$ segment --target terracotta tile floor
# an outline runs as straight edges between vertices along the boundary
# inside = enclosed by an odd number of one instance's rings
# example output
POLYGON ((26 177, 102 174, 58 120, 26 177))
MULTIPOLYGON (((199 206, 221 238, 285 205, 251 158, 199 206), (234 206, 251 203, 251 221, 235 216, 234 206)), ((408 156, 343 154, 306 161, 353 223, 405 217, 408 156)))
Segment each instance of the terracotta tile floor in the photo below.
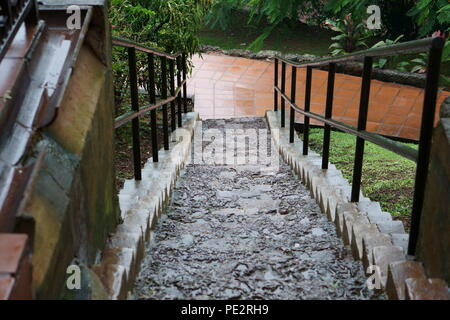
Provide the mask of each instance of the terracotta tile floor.
MULTIPOLYGON (((249 116, 264 116, 266 110, 272 110, 274 102, 273 85, 274 71, 273 62, 218 55, 203 54, 202 58, 196 55, 193 59, 194 68, 192 76, 188 82, 188 92, 195 95, 195 109, 199 112, 202 119, 242 117, 249 116)), ((381 134, 411 139, 418 139, 420 126, 423 100, 423 90, 408 86, 372 80, 368 120, 368 130, 381 134)), ((343 74, 336 74, 335 93, 332 118, 356 126, 358 115, 361 78, 343 74)), ((327 80, 327 71, 314 70, 312 81, 311 111, 323 114, 325 107, 327 80)), ((305 79, 305 69, 298 69, 296 81, 297 93, 297 104, 303 106, 305 79)), ((286 92, 290 95, 291 79, 291 68, 287 68, 286 92)), ((438 108, 446 97, 450 96, 450 92, 440 91, 438 99, 438 108)), ((302 123, 304 118, 297 113, 296 121, 302 123)), ((313 120, 312 124, 321 124, 313 120)), ((290 113, 287 107, 286 114, 290 113)))

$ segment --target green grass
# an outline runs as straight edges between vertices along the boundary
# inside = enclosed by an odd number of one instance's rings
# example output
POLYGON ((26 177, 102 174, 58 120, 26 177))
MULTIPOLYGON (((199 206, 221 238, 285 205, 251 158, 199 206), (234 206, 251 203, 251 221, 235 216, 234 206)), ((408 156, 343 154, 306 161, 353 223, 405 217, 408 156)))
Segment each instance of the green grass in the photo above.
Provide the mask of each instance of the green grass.
MULTIPOLYGON (((363 166, 362 187, 364 195, 374 201, 380 202, 381 206, 383 210, 389 212, 395 217, 404 221, 405 227, 409 228, 409 221, 412 204, 416 164, 413 162, 371 143, 366 142, 363 166)), ((349 134, 338 132, 331 132, 330 162, 336 165, 337 169, 341 170, 345 178, 351 183, 352 179, 354 158, 356 141, 355 137, 349 134)), ((310 145, 313 150, 322 154, 323 129, 312 129, 310 132, 310 145)), ((413 144, 406 144, 411 147, 417 149, 417 145, 413 144)))
MULTIPOLYGON (((276 50, 284 53, 311 54, 322 56, 328 54, 328 48, 331 43, 332 32, 321 28, 307 25, 299 22, 293 26, 284 25, 277 28, 271 34, 265 41, 262 50, 276 50)), ((205 27, 199 33, 200 43, 210 45, 217 46, 225 50, 234 49, 246 49, 257 37, 261 35, 264 29, 268 25, 263 22, 257 25, 251 25, 247 24, 247 15, 244 13, 236 13, 233 17, 230 30, 223 31, 219 29, 213 29, 205 27)))

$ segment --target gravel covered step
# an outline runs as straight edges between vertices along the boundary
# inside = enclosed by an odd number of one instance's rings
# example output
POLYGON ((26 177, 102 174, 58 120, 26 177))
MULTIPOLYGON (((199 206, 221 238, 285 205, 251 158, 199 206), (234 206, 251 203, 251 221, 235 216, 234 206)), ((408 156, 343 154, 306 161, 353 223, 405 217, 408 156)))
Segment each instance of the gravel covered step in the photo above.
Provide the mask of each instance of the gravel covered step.
MULTIPOLYGON (((194 159, 185 168, 174 189, 171 203, 156 228, 137 277, 134 295, 135 299, 385 299, 384 295, 366 289, 366 278, 361 262, 353 260, 351 251, 336 234, 335 227, 320 210, 310 192, 295 175, 287 164, 282 161, 274 148, 268 151, 270 161, 256 164, 246 159, 243 164, 212 164, 206 151, 211 150, 213 143, 216 152, 210 155, 217 162, 220 158, 221 146, 218 141, 227 141, 229 130, 237 134, 236 143, 242 145, 242 140, 239 136, 245 135, 246 129, 256 129, 258 137, 256 144, 250 146, 249 150, 263 150, 264 146, 272 147, 270 135, 262 131, 268 129, 264 118, 241 118, 225 120, 210 120, 202 122, 203 141, 196 133, 193 145, 193 155, 198 156, 203 153, 203 162, 199 163, 194 159)), ((241 157, 249 152, 235 150, 233 155, 241 157)), ((223 149, 224 160, 229 151, 228 147, 223 149)))

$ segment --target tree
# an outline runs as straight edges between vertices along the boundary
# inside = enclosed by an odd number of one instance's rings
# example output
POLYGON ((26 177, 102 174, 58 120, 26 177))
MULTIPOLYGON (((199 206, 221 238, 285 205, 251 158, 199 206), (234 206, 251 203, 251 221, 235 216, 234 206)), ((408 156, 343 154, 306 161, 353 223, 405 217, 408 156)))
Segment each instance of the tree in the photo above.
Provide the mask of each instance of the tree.
POLYGON ((110 15, 111 23, 115 26, 113 34, 134 40, 138 42, 152 46, 161 48, 169 52, 186 52, 191 54, 197 51, 199 43, 197 36, 197 32, 203 23, 203 19, 214 0, 112 0, 110 15))
MULTIPOLYGON (((113 26, 113 35, 133 40, 138 43, 159 49, 173 54, 184 52, 191 55, 198 51, 199 43, 197 32, 204 23, 203 19, 214 0, 111 0, 110 21, 113 26)), ((128 70, 126 51, 120 48, 113 48, 113 69, 115 80, 115 91, 116 105, 119 107, 127 90, 128 70)), ((137 64, 140 71, 141 77, 145 77, 147 66, 145 55, 137 53, 137 64)))
POLYGON ((420 27, 420 34, 424 36, 428 35, 437 30, 444 32, 450 32, 450 3, 446 0, 419 0, 416 4, 408 13, 408 15, 416 19, 417 23, 420 27))
POLYGON ((231 18, 235 10, 247 9, 249 12, 248 24, 259 23, 263 18, 268 22, 269 26, 264 29, 262 33, 249 47, 250 50, 258 51, 262 46, 264 41, 272 32, 276 27, 283 23, 292 24, 298 21, 300 16, 307 17, 309 22, 323 22, 325 18, 323 9, 324 5, 324 0, 217 0, 214 3, 210 12, 207 17, 207 23, 212 27, 219 27, 224 30, 230 28, 231 18))
POLYGON ((334 15, 340 16, 344 16, 350 12, 353 14, 354 18, 358 17, 362 19, 367 17, 367 9, 369 5, 377 5, 380 7, 385 36, 389 38, 397 38, 402 35, 404 35, 405 40, 417 38, 417 29, 414 18, 405 14, 407 12, 413 8, 417 1, 415 0, 330 0, 326 5, 325 9, 334 15))

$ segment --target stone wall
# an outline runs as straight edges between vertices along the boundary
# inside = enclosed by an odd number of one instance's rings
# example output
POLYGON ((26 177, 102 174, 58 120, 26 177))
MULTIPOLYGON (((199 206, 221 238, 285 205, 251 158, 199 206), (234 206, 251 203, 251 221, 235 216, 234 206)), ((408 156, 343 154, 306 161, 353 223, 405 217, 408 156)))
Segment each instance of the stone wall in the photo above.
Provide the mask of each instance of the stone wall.
MULTIPOLYGON (((120 213, 115 185, 114 154, 114 109, 110 49, 110 37, 105 5, 106 1, 94 1, 95 8, 92 21, 81 48, 69 83, 55 121, 41 132, 35 148, 46 150, 43 166, 38 175, 34 189, 23 215, 35 218, 35 231, 32 263, 33 267, 33 287, 34 297, 38 299, 79 298, 92 298, 92 287, 99 283, 92 272, 86 272, 88 266, 98 263, 102 251, 110 233, 114 231, 120 220, 120 213), (72 264, 78 264, 82 269, 83 283, 87 282, 82 291, 69 291, 65 289, 67 267, 72 264)), ((79 4, 89 4, 89 0, 79 4)))
POLYGON ((418 258, 422 261, 429 276, 444 279, 450 284, 450 177, 450 98, 447 98, 442 105, 438 127, 434 130, 429 171, 427 180, 424 206, 421 219, 417 251, 418 258))

